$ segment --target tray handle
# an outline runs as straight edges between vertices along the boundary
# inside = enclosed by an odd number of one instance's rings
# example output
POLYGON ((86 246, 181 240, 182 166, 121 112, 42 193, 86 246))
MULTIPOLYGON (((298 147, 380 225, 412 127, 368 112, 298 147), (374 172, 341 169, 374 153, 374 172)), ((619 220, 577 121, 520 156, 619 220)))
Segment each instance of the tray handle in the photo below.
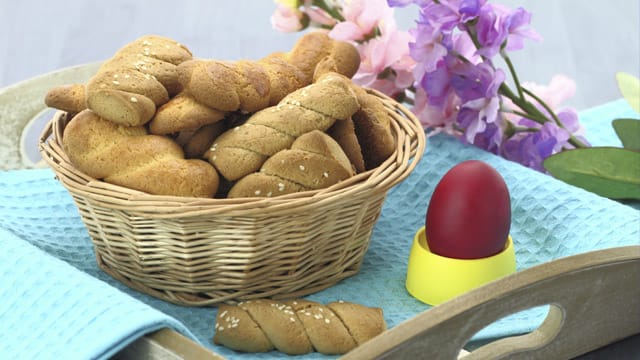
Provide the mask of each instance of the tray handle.
POLYGON ((640 332, 640 246, 629 246, 594 251, 559 259, 524 270, 488 284, 426 311, 380 335, 345 355, 342 359, 405 359, 414 358, 437 359, 455 359, 460 356, 466 360, 482 359, 529 358, 543 359, 548 358, 569 359, 602 347, 640 332), (461 348, 480 330, 497 320, 520 311, 549 304, 549 313, 541 325, 528 334, 500 339, 467 353, 461 348))
POLYGON ((4 88, 0 89, 0 127, 3 137, 0 143, 0 170, 44 167, 44 163, 40 161, 34 161, 33 156, 29 156, 29 153, 37 154, 38 136, 43 124, 38 122, 42 115, 49 110, 44 103, 45 94, 52 88, 56 86, 74 83, 84 83, 97 71, 102 62, 96 62, 87 64, 64 68, 23 81, 4 88), (30 128, 37 126, 41 128, 30 128))

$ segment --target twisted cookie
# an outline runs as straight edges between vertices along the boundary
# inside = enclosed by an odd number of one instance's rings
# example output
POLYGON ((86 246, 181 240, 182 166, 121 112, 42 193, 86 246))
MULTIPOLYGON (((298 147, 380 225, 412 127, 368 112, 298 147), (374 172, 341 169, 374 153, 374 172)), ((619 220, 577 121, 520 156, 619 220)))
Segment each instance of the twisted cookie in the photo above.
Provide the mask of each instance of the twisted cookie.
POLYGON ((269 157, 279 151, 290 147, 298 136, 313 130, 325 131, 338 119, 347 119, 359 109, 359 105, 351 87, 351 81, 344 76, 334 73, 327 73, 315 83, 287 95, 277 106, 264 109, 254 114, 242 125, 227 131, 217 138, 208 154, 208 159, 226 180, 236 180, 258 170, 269 157))
POLYGON ((326 305, 306 300, 279 302, 271 300, 254 300, 241 303, 236 306, 224 305, 219 306, 215 327, 216 331, 213 342, 235 350, 247 352, 266 352, 274 349, 291 355, 308 353, 314 350, 326 354, 343 354, 381 333, 387 328, 380 308, 372 308, 353 303, 341 302, 333 302, 326 305))
POLYGON ((110 183, 153 194, 200 197, 211 197, 216 193, 219 181, 217 173, 210 164, 202 160, 185 160, 182 148, 169 138, 148 134, 143 126, 121 126, 100 117, 91 110, 86 109, 75 116, 65 128, 62 141, 65 152, 74 166, 93 178, 100 179, 110 183))
POLYGON ((86 101, 87 107, 103 118, 119 124, 130 126, 136 126, 144 124, 150 120, 156 112, 156 108, 165 103, 182 88, 178 80, 177 65, 192 58, 191 52, 184 46, 171 39, 153 35, 149 35, 140 38, 126 45, 102 65, 97 74, 90 79, 86 86, 86 101))
POLYGON ((282 150, 267 159, 258 172, 249 174, 238 181, 231 189, 228 194, 228 198, 243 197, 270 197, 308 190, 325 188, 351 177, 355 173, 349 160, 339 144, 328 135, 318 130, 315 130, 302 135, 295 140, 290 149, 282 150))
POLYGON ((329 38, 327 34, 322 32, 311 32, 300 38, 289 53, 276 53, 257 61, 240 60, 235 62, 212 60, 193 60, 182 63, 178 68, 179 80, 187 93, 199 102, 217 110, 227 112, 239 110, 246 112, 255 112, 268 106, 277 104, 282 98, 293 91, 310 84, 313 80, 317 64, 330 61, 332 70, 350 78, 355 74, 359 66, 360 58, 356 48, 349 44, 329 38))

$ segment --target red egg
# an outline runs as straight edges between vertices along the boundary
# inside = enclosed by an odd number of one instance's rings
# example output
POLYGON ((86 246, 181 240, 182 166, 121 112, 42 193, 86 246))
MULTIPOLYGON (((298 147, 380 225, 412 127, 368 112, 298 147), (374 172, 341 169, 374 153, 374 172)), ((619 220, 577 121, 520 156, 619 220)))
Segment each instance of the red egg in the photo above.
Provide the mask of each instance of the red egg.
POLYGON ((467 259, 485 258, 501 252, 505 247, 511 224, 511 211, 509 191, 503 178, 493 167, 481 161, 475 160, 469 160, 458 164, 448 171, 437 185, 433 193, 427 210, 425 228, 428 246, 433 253, 450 258, 467 259))

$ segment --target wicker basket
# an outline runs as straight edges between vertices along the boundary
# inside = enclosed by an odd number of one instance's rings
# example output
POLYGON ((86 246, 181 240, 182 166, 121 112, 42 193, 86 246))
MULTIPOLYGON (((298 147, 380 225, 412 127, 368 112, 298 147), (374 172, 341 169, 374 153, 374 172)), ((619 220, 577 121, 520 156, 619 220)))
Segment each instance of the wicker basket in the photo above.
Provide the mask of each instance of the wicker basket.
POLYGON ((303 296, 326 288, 358 272, 388 190, 409 175, 421 157, 425 147, 425 136, 419 121, 403 106, 375 90, 367 90, 384 102, 397 140, 397 150, 381 166, 325 189, 263 199, 206 199, 152 195, 99 181, 75 169, 62 149, 61 142, 64 129, 69 119, 66 113, 58 112, 48 124, 40 138, 40 152, 72 196, 92 239, 98 264, 105 272, 134 289, 177 304, 196 306, 213 305, 263 297, 282 298, 303 296))

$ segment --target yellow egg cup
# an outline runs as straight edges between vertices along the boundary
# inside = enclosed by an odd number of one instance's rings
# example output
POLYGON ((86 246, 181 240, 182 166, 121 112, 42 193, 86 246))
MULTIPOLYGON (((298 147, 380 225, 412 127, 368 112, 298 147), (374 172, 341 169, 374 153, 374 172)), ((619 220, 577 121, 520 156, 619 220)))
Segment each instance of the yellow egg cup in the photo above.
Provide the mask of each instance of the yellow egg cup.
POLYGON ((425 229, 423 226, 415 235, 408 262, 406 285, 407 290, 412 296, 429 305, 437 305, 489 282, 510 274, 516 272, 516 261, 513 241, 509 235, 504 251, 490 257, 475 259, 460 259, 444 257, 431 252, 426 241, 425 229))

